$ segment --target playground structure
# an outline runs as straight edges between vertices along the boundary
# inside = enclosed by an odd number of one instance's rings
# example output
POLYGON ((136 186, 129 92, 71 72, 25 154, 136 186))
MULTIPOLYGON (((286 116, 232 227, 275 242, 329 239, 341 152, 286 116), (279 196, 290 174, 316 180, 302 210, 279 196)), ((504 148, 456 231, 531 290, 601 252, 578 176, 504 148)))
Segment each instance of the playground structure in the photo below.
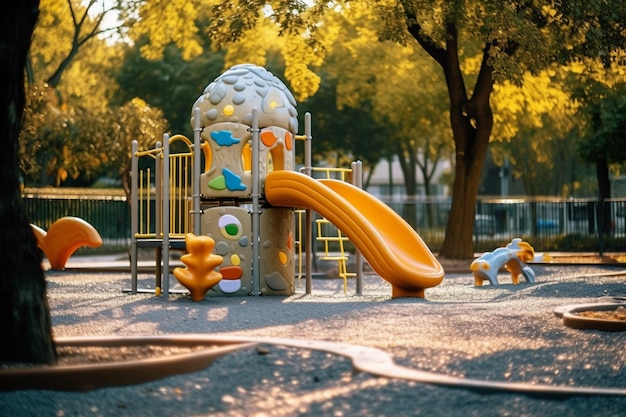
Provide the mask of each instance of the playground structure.
POLYGON ((101 236, 91 224, 80 218, 76 217, 67 216, 58 219, 50 226, 47 232, 38 226, 30 224, 36 237, 39 248, 43 251, 53 270, 63 270, 69 257, 79 248, 83 246, 100 247, 103 242, 101 236))
MULTIPOLYGON (((138 247, 156 248, 156 293, 169 294, 169 250, 186 250, 186 234, 211 237, 215 243, 214 252, 224 260, 216 269, 223 277, 207 293, 227 295, 294 294, 295 248, 303 248, 306 271, 307 293, 311 293, 312 237, 312 209, 339 229, 337 243, 349 239, 380 276, 392 284, 392 297, 424 297, 424 289, 440 284, 444 270, 424 242, 409 225, 386 205, 359 188, 360 164, 353 164, 352 178, 356 185, 333 179, 315 179, 311 177, 311 114, 305 114, 305 135, 297 135, 298 124, 295 99, 281 81, 261 67, 245 64, 232 67, 210 83, 194 105, 192 120, 194 135, 193 142, 181 135, 165 136, 153 149, 140 151, 135 141, 132 148, 131 255, 132 292, 137 292, 137 267, 138 247), (305 140, 305 165, 301 172, 294 171, 295 140, 305 140), (304 209, 304 222, 299 218, 297 228, 294 213, 296 208, 304 209), (139 168, 142 158, 152 160, 152 166, 139 168)), ((336 260, 345 262, 347 258, 342 249, 336 260)), ((348 270, 339 268, 345 285, 348 270)))
MULTIPOLYGON (((491 285, 498 285, 498 272, 503 266, 511 275, 512 283, 516 285, 519 284, 519 278, 523 277, 527 283, 535 283, 535 272, 526 264, 537 259, 533 247, 527 242, 523 241, 519 238, 514 238, 507 246, 498 248, 491 252, 485 253, 471 263, 470 268, 474 275, 476 286, 481 286, 485 280, 489 281, 491 285)), ((545 255, 540 255, 541 260, 545 258, 545 255)))

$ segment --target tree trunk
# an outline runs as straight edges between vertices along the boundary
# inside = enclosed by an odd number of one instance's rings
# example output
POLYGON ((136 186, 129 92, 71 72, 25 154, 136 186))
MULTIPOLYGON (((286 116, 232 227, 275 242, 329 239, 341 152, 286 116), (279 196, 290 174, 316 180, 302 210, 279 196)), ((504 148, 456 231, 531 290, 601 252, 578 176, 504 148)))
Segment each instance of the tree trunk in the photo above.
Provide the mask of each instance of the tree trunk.
POLYGON ((484 162, 486 157, 492 124, 492 117, 489 104, 476 107, 475 123, 471 123, 469 114, 465 116, 463 111, 453 114, 451 108, 451 121, 456 145, 455 172, 451 208, 447 225, 445 238, 440 251, 440 256, 451 259, 469 259, 473 257, 473 232, 477 198, 484 162))
POLYGON ((416 168, 417 164, 416 157, 416 150, 409 145, 402 142, 398 142, 397 154, 399 163, 403 172, 405 183, 405 191, 407 196, 407 200, 403 206, 402 216, 413 228, 417 230, 417 212, 416 201, 417 189, 416 168))
POLYGON ((608 161, 606 157, 602 157, 597 159, 595 164, 596 166, 596 174, 598 183, 599 191, 599 198, 603 200, 606 199, 611 198, 611 190, 608 161))
POLYGON ((446 230, 445 238, 440 251, 439 256, 450 259, 471 259, 474 253, 473 244, 473 237, 475 210, 481 175, 469 174, 481 170, 485 158, 473 157, 457 153, 456 160, 455 178, 453 188, 453 197, 446 230))
MULTIPOLYGON (((456 152, 455 178, 453 188, 452 203, 445 236, 439 256, 452 259, 470 259, 473 255, 473 232, 476 201, 484 162, 493 125, 493 116, 489 102, 494 83, 493 68, 488 61, 489 51, 492 44, 488 42, 483 51, 483 60, 471 98, 468 98, 459 58, 458 32, 454 23, 447 24, 445 47, 441 47, 425 35, 413 11, 405 8, 408 31, 420 45, 443 69, 450 99, 450 116, 456 152)), ((512 41, 505 50, 510 56, 518 46, 512 41)))
POLYGON ((49 311, 47 302, 45 277, 41 267, 42 256, 26 215, 20 193, 18 163, 18 140, 25 99, 24 82, 26 57, 39 11, 39 0, 24 0, 17 2, 3 2, 0 20, 0 119, 0 145, 3 150, 0 154, 0 263, 0 332, 2 336, 0 344, 0 362, 22 362, 52 364, 55 360, 56 354, 52 337, 49 311))
POLYGON ((450 116, 456 152, 455 163, 455 178, 453 187, 452 202, 444 241, 439 256, 451 259, 469 259, 473 257, 473 233, 477 196, 493 124, 493 116, 489 100, 493 87, 492 68, 488 63, 488 44, 483 52, 483 59, 472 97, 468 99, 458 56, 457 36, 455 27, 448 27, 450 34, 442 64, 448 87, 450 102, 450 116))

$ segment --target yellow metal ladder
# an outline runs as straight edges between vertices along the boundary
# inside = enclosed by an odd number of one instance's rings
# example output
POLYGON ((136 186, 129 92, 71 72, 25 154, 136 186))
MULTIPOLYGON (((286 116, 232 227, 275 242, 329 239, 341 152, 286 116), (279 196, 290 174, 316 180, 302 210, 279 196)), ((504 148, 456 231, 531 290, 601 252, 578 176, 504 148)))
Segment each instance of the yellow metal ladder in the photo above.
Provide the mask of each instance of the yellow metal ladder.
POLYGON ((317 230, 317 241, 322 241, 324 244, 324 254, 322 257, 323 260, 336 261, 338 262, 338 276, 343 279, 344 289, 344 293, 347 293, 347 277, 356 277, 356 273, 351 273, 347 271, 347 262, 349 258, 348 254, 345 252, 344 243, 350 240, 338 229, 336 229, 336 234, 330 235, 325 234, 323 229, 331 229, 331 224, 329 220, 324 218, 316 220, 317 230), (338 255, 333 255, 331 249, 331 244, 336 242, 337 251, 333 251, 338 255))

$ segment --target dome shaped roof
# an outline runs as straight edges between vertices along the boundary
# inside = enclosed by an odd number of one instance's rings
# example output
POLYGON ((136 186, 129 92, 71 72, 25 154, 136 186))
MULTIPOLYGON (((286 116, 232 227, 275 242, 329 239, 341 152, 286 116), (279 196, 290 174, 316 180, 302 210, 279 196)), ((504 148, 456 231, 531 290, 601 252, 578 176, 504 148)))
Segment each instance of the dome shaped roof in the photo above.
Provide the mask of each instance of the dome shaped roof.
MULTIPOLYGON (((234 122, 252 126, 252 109, 257 108, 259 119, 259 128, 274 126, 282 127, 296 134, 298 129, 298 122, 295 98, 282 81, 264 68, 251 64, 240 64, 232 67, 219 76, 205 88, 204 92, 195 102, 193 108, 200 108, 201 128, 220 122, 234 122)), ((192 111, 192 127, 194 124, 193 109, 192 111)))

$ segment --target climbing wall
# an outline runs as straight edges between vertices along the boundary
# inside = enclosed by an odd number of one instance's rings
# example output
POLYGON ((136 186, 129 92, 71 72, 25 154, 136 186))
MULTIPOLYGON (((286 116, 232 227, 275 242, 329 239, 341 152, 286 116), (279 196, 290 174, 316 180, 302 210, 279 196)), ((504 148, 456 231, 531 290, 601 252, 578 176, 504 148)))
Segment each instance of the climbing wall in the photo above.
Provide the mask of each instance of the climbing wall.
POLYGON ((205 210, 202 216, 201 227, 202 234, 210 236, 215 242, 215 253, 225 258, 217 270, 223 275, 222 280, 208 292, 208 295, 246 295, 252 292, 252 266, 251 217, 248 210, 242 207, 216 207, 205 210))
POLYGON ((295 252, 294 231, 294 210, 286 208, 264 208, 261 214, 260 241, 260 294, 282 295, 292 295, 295 291, 294 283, 295 271, 294 256, 295 252))

